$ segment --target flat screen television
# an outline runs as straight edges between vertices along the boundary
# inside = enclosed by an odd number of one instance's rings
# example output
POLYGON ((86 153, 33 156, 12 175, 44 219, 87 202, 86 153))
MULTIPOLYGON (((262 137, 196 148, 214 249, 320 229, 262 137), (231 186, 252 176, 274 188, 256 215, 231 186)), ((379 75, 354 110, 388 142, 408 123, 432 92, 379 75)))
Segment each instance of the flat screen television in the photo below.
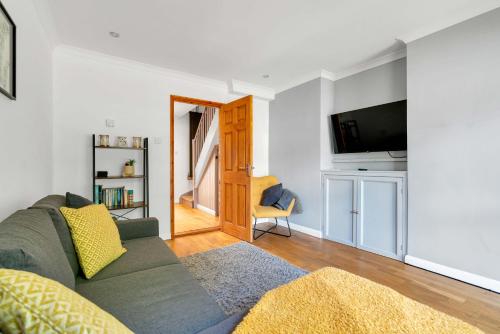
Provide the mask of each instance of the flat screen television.
POLYGON ((407 149, 407 100, 394 102, 370 107, 331 115, 331 123, 334 153, 357 153, 362 152, 401 151, 407 149))

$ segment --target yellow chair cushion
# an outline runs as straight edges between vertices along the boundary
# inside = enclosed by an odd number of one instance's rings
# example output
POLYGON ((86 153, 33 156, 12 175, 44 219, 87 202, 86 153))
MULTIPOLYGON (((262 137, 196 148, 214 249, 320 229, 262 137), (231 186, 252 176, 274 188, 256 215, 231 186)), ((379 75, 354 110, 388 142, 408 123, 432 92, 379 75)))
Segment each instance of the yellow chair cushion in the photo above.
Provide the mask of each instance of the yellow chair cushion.
POLYGON ((251 196, 252 206, 260 205, 261 200, 263 191, 268 188, 272 186, 280 183, 278 179, 274 176, 265 176, 263 177, 252 177, 251 184, 251 196))
POLYGON ((0 331, 6 334, 21 333, 110 333, 132 333, 129 329, 111 315, 80 295, 57 282, 37 275, 33 273, 6 269, 0 269, 0 331))
POLYGON ((286 210, 281 210, 277 208, 269 206, 264 206, 258 205, 254 206, 254 210, 253 214, 255 218, 268 218, 289 217, 293 208, 295 201, 295 199, 293 199, 289 206, 290 207, 286 210))
POLYGON ((406 297, 392 289, 339 269, 326 267, 266 293, 238 326, 232 334, 240 334, 323 333, 327 334, 344 333, 373 334, 458 334, 479 334, 483 332, 466 323, 406 297))
POLYGON ((264 176, 262 177, 252 177, 251 186, 252 215, 256 218, 267 218, 282 217, 286 217, 290 216, 293 209, 295 202, 294 198, 286 210, 281 210, 273 207, 261 206, 260 204, 263 192, 268 188, 272 186, 280 183, 277 177, 273 176, 264 176))
POLYGON ((91 278, 109 264, 126 252, 126 249, 122 246, 118 230, 116 225, 104 204, 96 204, 77 209, 62 207, 60 210, 64 216, 70 228, 72 238, 79 261, 81 267, 87 279, 91 278))

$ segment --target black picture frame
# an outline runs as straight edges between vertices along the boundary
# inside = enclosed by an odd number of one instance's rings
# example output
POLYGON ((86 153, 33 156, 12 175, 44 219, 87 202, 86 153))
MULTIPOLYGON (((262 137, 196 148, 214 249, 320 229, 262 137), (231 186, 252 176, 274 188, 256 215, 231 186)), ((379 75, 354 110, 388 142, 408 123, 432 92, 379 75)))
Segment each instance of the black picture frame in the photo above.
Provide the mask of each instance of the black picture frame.
POLYGON ((12 34, 11 39, 12 43, 11 48, 11 57, 12 61, 11 66, 11 86, 12 88, 10 92, 0 86, 0 92, 12 100, 16 100, 16 60, 16 26, 14 22, 3 5, 0 0, 0 10, 10 24, 12 28, 12 34))

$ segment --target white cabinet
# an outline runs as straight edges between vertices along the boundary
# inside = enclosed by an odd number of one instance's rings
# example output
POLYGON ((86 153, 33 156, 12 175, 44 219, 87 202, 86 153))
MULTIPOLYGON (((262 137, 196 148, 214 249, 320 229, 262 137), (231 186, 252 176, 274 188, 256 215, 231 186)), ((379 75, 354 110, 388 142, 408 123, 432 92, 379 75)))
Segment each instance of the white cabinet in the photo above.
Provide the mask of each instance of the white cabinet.
POLYGON ((328 239, 399 260, 403 259, 406 246, 406 172, 387 172, 329 171, 322 174, 323 193, 323 235, 328 239))
POLYGON ((357 181, 356 177, 348 176, 338 176, 332 175, 328 177, 325 177, 323 181, 325 202, 329 204, 325 206, 325 223, 324 236, 328 239, 349 245, 356 246, 356 216, 353 214, 356 209, 357 193, 357 181))

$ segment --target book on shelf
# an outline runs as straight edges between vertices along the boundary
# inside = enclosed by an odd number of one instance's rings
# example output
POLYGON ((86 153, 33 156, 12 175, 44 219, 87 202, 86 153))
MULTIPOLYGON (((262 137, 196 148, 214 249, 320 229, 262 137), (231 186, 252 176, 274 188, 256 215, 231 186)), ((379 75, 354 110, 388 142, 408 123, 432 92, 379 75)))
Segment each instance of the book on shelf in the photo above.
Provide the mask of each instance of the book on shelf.
POLYGON ((101 185, 96 185, 94 190, 95 194, 94 198, 95 198, 94 202, 97 204, 105 204, 107 208, 116 207, 121 207, 126 208, 133 205, 133 190, 128 190, 123 187, 105 188, 101 185))
POLYGON ((129 203, 133 203, 134 201, 134 197, 133 190, 128 190, 127 193, 127 200, 129 203))

